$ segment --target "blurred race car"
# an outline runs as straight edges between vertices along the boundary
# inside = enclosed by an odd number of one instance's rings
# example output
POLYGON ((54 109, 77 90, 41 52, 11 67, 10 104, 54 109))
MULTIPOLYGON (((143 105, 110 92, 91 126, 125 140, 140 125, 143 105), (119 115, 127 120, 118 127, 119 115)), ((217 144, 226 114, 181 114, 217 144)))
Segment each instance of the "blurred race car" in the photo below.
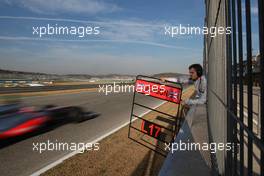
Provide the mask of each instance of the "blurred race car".
POLYGON ((10 113, 19 111, 20 105, 17 103, 13 103, 15 104, 9 104, 0 106, 0 116, 3 115, 10 113))
POLYGON ((0 141, 9 138, 16 137, 33 132, 46 127, 50 127, 56 124, 60 124, 72 122, 80 122, 87 119, 87 115, 92 118, 98 115, 95 113, 90 113, 88 114, 83 111, 82 108, 74 106, 60 107, 49 105, 37 111, 34 107, 22 107, 18 104, 12 104, 0 106, 0 141))

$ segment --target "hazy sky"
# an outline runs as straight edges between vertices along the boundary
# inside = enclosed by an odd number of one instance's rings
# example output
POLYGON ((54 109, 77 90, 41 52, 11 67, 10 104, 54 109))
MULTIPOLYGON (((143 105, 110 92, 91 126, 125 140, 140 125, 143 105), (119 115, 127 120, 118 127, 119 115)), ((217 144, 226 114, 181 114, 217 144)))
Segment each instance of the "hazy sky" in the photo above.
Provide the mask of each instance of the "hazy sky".
POLYGON ((105 74, 110 73, 133 74, 149 74, 163 72, 176 72, 187 73, 187 68, 189 64, 196 62, 202 63, 203 39, 202 35, 183 36, 174 38, 164 35, 164 25, 181 25, 203 26, 204 18, 204 0, 169 0, 165 1, 157 0, 135 0, 131 1, 117 0, 102 0, 98 1, 94 0, 19 0, 1 0, 0 5, 0 69, 7 69, 50 73, 67 74, 79 73, 82 74, 105 74), (85 36, 81 38, 77 36, 41 36, 33 35, 33 27, 46 26, 49 24, 55 26, 100 26, 100 35, 85 36))

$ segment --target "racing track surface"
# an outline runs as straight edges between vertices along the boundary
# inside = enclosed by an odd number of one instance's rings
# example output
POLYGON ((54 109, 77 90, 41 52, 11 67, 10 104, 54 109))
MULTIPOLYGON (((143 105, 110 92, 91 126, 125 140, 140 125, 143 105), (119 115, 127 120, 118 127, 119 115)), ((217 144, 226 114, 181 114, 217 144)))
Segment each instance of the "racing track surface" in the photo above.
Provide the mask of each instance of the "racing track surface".
MULTIPOLYGON (((76 142, 90 142, 125 123, 129 120, 132 100, 132 93, 113 93, 107 96, 102 93, 96 92, 83 92, 79 93, 43 96, 26 98, 22 99, 23 103, 27 105, 44 106, 42 105, 53 104, 62 106, 71 105, 83 107, 86 111, 92 111, 101 114, 97 117, 80 123, 69 123, 42 134, 37 135, 33 137, 22 140, 4 147, 0 149, 0 175, 10 176, 25 175, 29 175, 54 161, 71 152, 72 151, 46 151, 40 154, 36 151, 33 151, 33 143, 50 141, 55 142, 69 142, 67 143, 76 142)), ((149 106, 154 107, 161 103, 163 101, 147 97, 142 97, 140 101, 149 106)), ((143 113, 142 111, 137 113, 143 113)))
MULTIPOLYGON (((104 84, 84 84, 82 85, 65 85, 47 86, 29 87, 0 87, 0 95, 3 94, 18 93, 33 92, 50 91, 66 90, 79 89, 96 88, 100 87, 98 86, 104 84)), ((112 83, 110 84, 106 84, 108 85, 112 85, 112 83)), ((130 85, 129 83, 128 85, 130 85)))

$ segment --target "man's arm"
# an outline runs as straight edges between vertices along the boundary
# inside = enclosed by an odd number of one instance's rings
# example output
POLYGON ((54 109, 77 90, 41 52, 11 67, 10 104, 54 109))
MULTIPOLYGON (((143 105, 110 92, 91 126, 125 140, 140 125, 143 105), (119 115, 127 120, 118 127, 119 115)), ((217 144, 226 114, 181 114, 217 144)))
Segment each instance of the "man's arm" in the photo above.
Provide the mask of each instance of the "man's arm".
POLYGON ((160 78, 162 82, 170 81, 173 82, 177 82, 177 78, 166 78, 166 79, 163 77, 160 78))
POLYGON ((201 84, 199 85, 197 94, 198 98, 184 100, 186 101, 184 103, 188 105, 201 104, 205 104, 207 100, 207 82, 205 78, 204 77, 201 81, 201 84))
POLYGON ((199 98, 195 99, 187 99, 185 100, 185 104, 189 105, 200 104, 205 104, 206 102, 206 93, 203 93, 199 98))

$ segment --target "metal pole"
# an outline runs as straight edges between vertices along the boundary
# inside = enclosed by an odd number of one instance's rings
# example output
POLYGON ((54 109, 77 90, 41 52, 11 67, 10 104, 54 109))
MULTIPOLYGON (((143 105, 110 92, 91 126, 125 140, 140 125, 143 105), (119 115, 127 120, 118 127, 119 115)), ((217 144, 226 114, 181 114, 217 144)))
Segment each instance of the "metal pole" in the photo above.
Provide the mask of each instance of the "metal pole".
MULTIPOLYGON (((246 10, 246 36, 247 60, 247 79, 248 103, 248 128, 251 132, 253 130, 253 126, 252 109, 253 108, 252 97, 253 90, 252 89, 253 84, 252 77, 252 41, 251 37, 252 33, 251 28, 251 9, 250 0, 246 0, 245 2, 246 10)), ((252 158, 253 150, 253 142, 252 138, 248 137, 248 175, 252 175, 252 168, 253 162, 252 158)))
MULTIPOLYGON (((239 70, 239 118, 242 123, 244 123, 244 115, 243 110, 244 112, 244 106, 243 108, 244 103, 243 76, 243 47, 242 20, 242 15, 241 0, 238 0, 237 3, 237 9, 238 15, 237 13, 238 29, 238 44, 239 70)), ((240 143, 239 150, 240 148, 239 155, 240 161, 240 165, 239 172, 240 170, 240 175, 244 175, 244 131, 242 126, 240 125, 239 135, 240 139, 239 138, 240 143)))
MULTIPOLYGON (((233 110, 232 103, 232 54, 231 37, 230 35, 226 35, 226 56, 227 80, 227 105, 228 109, 233 110)), ((227 110, 227 141, 225 142, 230 143, 232 143, 232 136, 233 138, 232 131, 233 126, 232 122, 232 118, 229 112, 227 110)), ((227 151, 226 156, 225 171, 226 175, 232 175, 232 150, 228 150, 230 151, 227 151)), ((231 21, 230 4, 230 0, 226 0, 225 3, 225 11, 226 23, 226 27, 230 27, 231 25, 231 21)))
MULTIPOLYGON (((264 35, 264 4, 263 0, 258 0, 258 4, 259 22, 259 38, 260 56, 260 87, 261 107, 260 117, 261 119, 261 140, 263 144, 264 142, 264 45, 263 41, 264 35)), ((264 176, 264 152, 262 149, 261 154, 261 175, 264 176)))

